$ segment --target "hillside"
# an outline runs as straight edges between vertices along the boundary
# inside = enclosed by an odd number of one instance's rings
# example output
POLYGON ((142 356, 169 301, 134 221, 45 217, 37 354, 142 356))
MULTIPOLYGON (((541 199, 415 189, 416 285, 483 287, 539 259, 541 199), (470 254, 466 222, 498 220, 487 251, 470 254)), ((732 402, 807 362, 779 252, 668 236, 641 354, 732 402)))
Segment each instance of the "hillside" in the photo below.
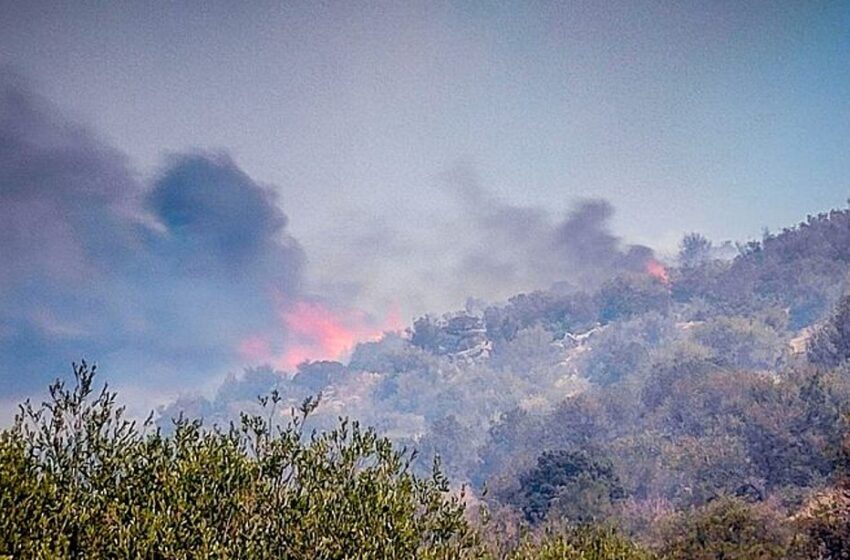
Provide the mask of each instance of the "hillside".
MULTIPOLYGON (((326 482, 311 478, 317 489, 347 487, 346 476, 372 477, 371 465, 388 478, 379 485, 428 484, 405 499, 441 505, 432 518, 416 518, 420 533, 385 538, 419 555, 543 557, 602 543, 638 558, 844 558, 849 549, 847 412, 850 406, 850 299, 842 299, 850 266, 850 209, 813 217, 795 227, 742 246, 734 259, 720 258, 707 239, 694 234, 685 237, 678 262, 616 273, 592 291, 551 290, 517 295, 505 303, 416 319, 409 328, 357 346, 347 363, 328 361, 303 362, 291 373, 256 367, 226 380, 214 398, 186 397, 158 411, 159 430, 151 441, 116 420, 95 430, 121 450, 117 476, 133 478, 121 465, 146 473, 147 455, 162 445, 164 465, 181 457, 181 445, 192 445, 194 461, 213 460, 218 467, 198 473, 203 488, 230 472, 209 454, 218 441, 244 459, 245 478, 266 453, 297 453, 289 457, 274 455, 286 472, 301 455, 313 458, 286 477, 285 493, 309 484, 312 469, 343 469, 326 482), (226 426, 243 412, 242 432, 208 431, 184 418, 203 418, 204 424, 226 426), (271 428, 300 406, 304 416, 275 437, 271 428), (430 523, 445 523, 453 539, 435 542, 430 523), (349 431, 343 415, 375 428, 375 432, 349 431), (564 529, 541 545, 534 534, 555 526, 564 529), (251 443, 253 438, 283 437, 284 445, 251 443), (417 450, 414 455, 388 455, 391 448, 417 450), (582 533, 601 523, 610 529, 582 533)), ((59 385, 52 390, 57 403, 41 413, 29 411, 4 435, 2 505, 15 504, 16 480, 31 480, 14 469, 29 441, 40 441, 31 456, 63 472, 62 453, 92 453, 91 440, 74 437, 114 414, 113 396, 88 411, 59 385), (49 452, 51 429, 68 445, 49 452)), ((334 493, 314 504, 315 524, 349 502, 334 493)), ((356 500, 388 500, 361 477, 355 479, 356 500)), ((85 366, 76 372, 85 392, 92 381, 85 366)), ((317 526, 303 526, 304 535, 326 534, 317 526)), ((348 557, 329 548, 325 558, 348 557)), ((140 492, 161 492, 156 485, 140 492)), ((257 520, 248 516, 244 530, 257 520)))
POLYGON ((581 453, 607 465, 623 491, 615 498, 596 495, 580 514, 607 515, 616 510, 630 526, 646 526, 653 516, 703 506, 722 496, 747 495, 789 513, 827 486, 837 472, 835 454, 845 434, 844 415, 850 401, 850 388, 842 359, 829 361, 829 367, 811 363, 804 354, 811 331, 820 331, 844 293, 850 263, 850 209, 810 217, 797 226, 738 247, 734 259, 719 259, 707 239, 688 235, 678 261, 668 268, 669 280, 644 272, 626 272, 612 277, 593 291, 544 291, 518 295, 503 304, 417 319, 408 330, 357 346, 348 363, 312 362, 301 364, 292 376, 260 368, 229 378, 213 400, 188 399, 160 412, 166 417, 182 407, 223 422, 233 410, 249 407, 254 396, 274 387, 294 403, 314 393, 323 397, 314 419, 317 427, 330 426, 338 415, 355 416, 400 443, 419 449, 423 473, 436 453, 454 483, 467 483, 476 495, 488 486, 487 500, 493 507, 515 509, 529 521, 575 515, 574 506, 555 505, 584 491, 569 485, 541 490, 533 482, 547 453, 581 453))

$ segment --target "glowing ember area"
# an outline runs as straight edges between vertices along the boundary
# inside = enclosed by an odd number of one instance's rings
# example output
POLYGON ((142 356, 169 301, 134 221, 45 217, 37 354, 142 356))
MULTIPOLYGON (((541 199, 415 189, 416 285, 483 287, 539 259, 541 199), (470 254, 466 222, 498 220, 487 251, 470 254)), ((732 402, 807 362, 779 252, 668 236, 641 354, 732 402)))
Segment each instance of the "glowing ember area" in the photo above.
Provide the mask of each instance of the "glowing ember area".
POLYGON ((280 354, 275 352, 269 338, 262 336, 248 337, 240 342, 237 349, 242 358, 255 363, 265 362, 281 369, 290 370, 306 360, 321 360, 325 359, 338 360, 345 358, 357 343, 378 340, 385 332, 401 330, 402 326, 398 313, 395 309, 382 321, 374 321, 366 314, 359 310, 333 310, 318 302, 301 300, 281 312, 281 319, 286 328, 287 338, 286 350, 280 354))
POLYGON ((666 267, 662 263, 655 259, 650 259, 646 265, 646 273, 668 286, 670 285, 669 275, 666 267))

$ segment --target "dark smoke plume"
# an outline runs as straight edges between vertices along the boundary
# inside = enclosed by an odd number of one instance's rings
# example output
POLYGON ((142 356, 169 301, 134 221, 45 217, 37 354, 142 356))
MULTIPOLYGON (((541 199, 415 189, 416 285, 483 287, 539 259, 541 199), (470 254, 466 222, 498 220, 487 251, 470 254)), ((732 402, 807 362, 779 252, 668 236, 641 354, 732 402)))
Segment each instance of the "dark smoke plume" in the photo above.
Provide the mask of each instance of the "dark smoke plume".
POLYGON ((0 77, 0 329, 0 386, 6 395, 22 394, 40 387, 82 356, 96 357, 133 382, 181 384, 192 377, 236 365, 235 340, 257 331, 281 327, 276 310, 277 298, 294 298, 299 294, 304 256, 299 244, 286 232, 287 220, 271 190, 255 182, 225 155, 190 154, 173 156, 152 186, 142 183, 128 165, 125 157, 84 128, 66 121, 46 102, 38 98, 14 75, 0 77))

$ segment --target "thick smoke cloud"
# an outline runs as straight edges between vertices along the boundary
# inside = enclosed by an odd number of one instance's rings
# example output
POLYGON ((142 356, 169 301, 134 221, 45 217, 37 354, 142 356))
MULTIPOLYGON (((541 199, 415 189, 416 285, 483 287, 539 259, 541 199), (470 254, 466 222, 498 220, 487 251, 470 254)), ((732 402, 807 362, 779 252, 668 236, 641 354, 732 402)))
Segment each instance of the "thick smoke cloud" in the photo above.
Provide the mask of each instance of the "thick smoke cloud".
POLYGON ((85 129, 64 120, 49 104, 33 95, 16 76, 0 76, 0 333, 0 387, 6 397, 42 389, 46 381, 67 371, 69 362, 89 356, 108 366, 112 376, 144 386, 184 384, 202 374, 224 371, 237 365, 236 341, 253 333, 280 329, 279 306, 299 296, 304 256, 299 244, 286 232, 287 220, 271 190, 253 181, 225 155, 175 155, 150 187, 136 177, 123 155, 110 148, 85 129))
POLYGON ((0 186, 0 252, 4 265, 0 271, 6 297, 10 294, 9 289, 42 277, 60 278, 69 281, 81 281, 94 263, 92 258, 103 257, 108 261, 124 256, 132 241, 132 205, 140 189, 121 155, 96 140, 86 130, 60 120, 48 106, 25 90, 14 76, 0 76, 0 168, 2 175, 0 186))
POLYGON ((557 288, 569 290, 590 289, 619 272, 630 271, 644 271, 653 258, 653 252, 649 247, 625 244, 609 230, 614 209, 607 201, 599 199, 578 200, 561 220, 555 220, 544 208, 508 204, 493 197, 482 187, 473 169, 464 163, 453 168, 441 176, 448 191, 460 201, 460 232, 454 233, 453 238, 467 240, 460 250, 457 270, 454 277, 463 279, 464 283, 481 291, 468 296, 507 297, 518 291, 557 288))
POLYGON ((502 203, 482 188, 471 166, 458 166, 441 176, 448 204, 426 231, 400 231, 376 218, 360 230, 351 227, 344 238, 326 240, 330 248, 305 281, 306 255, 288 231, 288 221, 273 190, 247 176, 226 154, 193 153, 172 155, 152 181, 140 179, 123 156, 83 127, 70 123, 13 76, 3 75, 0 86, 0 391, 7 399, 35 392, 81 357, 96 359, 123 387, 146 395, 155 387, 164 397, 250 365, 268 364, 291 372, 304 359, 343 359, 357 341, 376 339, 384 331, 402 329, 415 314, 454 310, 470 297, 496 301, 523 291, 559 286, 564 289, 589 288, 622 270, 644 270, 653 253, 648 248, 623 244, 608 228, 613 209, 604 200, 581 201, 558 222, 546 209, 502 203))
POLYGON ((293 239, 281 236, 289 220, 278 207, 272 191, 257 184, 224 155, 213 159, 206 156, 192 155, 176 157, 146 198, 147 207, 163 224, 168 234, 164 242, 159 245, 164 258, 172 258, 184 272, 201 275, 225 273, 229 276, 243 276, 247 273, 274 280, 280 288, 291 287, 299 282, 301 253, 293 239))
POLYGON ((561 290, 592 290, 607 279, 621 272, 645 272, 653 259, 653 251, 648 247, 625 243, 610 230, 614 209, 605 199, 576 200, 559 219, 551 210, 542 207, 507 203, 492 195, 492 189, 482 185, 472 164, 460 163, 437 175, 434 189, 416 195, 444 201, 440 212, 422 217, 418 224, 399 224, 373 219, 368 223, 355 223, 345 230, 346 235, 327 240, 333 249, 332 258, 311 259, 314 283, 322 286, 321 292, 377 313, 385 311, 389 302, 396 304, 406 318, 428 313, 437 313, 460 308, 473 300, 496 303, 521 292, 554 288, 561 290))

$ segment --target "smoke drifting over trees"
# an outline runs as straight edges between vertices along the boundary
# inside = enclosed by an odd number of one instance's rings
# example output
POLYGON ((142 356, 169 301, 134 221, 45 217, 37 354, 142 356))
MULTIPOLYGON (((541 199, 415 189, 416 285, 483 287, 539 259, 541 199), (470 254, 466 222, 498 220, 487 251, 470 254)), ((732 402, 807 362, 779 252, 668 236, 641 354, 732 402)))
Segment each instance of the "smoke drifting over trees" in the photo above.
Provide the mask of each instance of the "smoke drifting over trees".
MULTIPOLYGON (((604 520, 668 558, 715 557, 705 550, 764 550, 764 558, 839 558, 847 548, 847 487, 846 412, 850 407, 847 279, 850 274, 850 209, 834 210, 734 248, 692 233, 685 235, 677 262, 661 263, 649 247, 626 244, 609 229, 613 208, 603 200, 580 200, 559 220, 540 208, 509 204, 489 195, 466 165, 442 174, 442 192, 453 204, 431 236, 393 241, 393 233, 376 224, 368 247, 354 250, 359 234, 340 246, 351 273, 317 280, 306 251, 291 232, 283 195, 250 177, 226 153, 174 153, 151 180, 138 178, 124 157, 89 131, 68 122, 14 78, 6 76, 0 101, 0 259, 10 264, 0 269, 0 380, 9 396, 31 394, 81 353, 101 357, 117 384, 167 395, 155 418, 161 429, 149 442, 174 429, 205 441, 194 424, 172 419, 188 414, 223 427, 245 411, 260 413, 257 396, 271 393, 282 409, 309 403, 311 428, 332 430, 345 415, 374 427, 387 454, 392 443, 421 451, 390 483, 406 484, 431 470, 435 456, 456 486, 462 484, 506 526, 561 524, 573 531, 604 520), (389 262, 400 248, 412 254, 441 258, 401 265, 401 275, 422 276, 415 282, 394 285, 401 304, 430 289, 439 301, 466 300, 465 308, 404 320, 367 281, 370 274, 382 290, 388 280, 374 263, 389 262), (746 539, 726 541, 728 518, 743 529, 746 539)), ((28 438, 20 422, 4 435, 8 453, 18 453, 28 438)), ((434 504, 451 489, 440 474, 434 504)), ((451 519, 461 519, 463 504, 454 500, 451 519)), ((250 470, 256 457, 244 452, 240 460, 250 470)))
POLYGON ((446 474, 475 494, 487 486, 486 504, 507 527, 521 518, 532 525, 613 523, 643 542, 654 543, 662 558, 715 558, 717 553, 747 556, 755 550, 765 558, 839 558, 848 548, 846 522, 846 412, 850 406, 846 332, 847 297, 840 298, 850 269, 850 260, 840 248, 850 241, 850 210, 836 210, 743 247, 733 261, 717 259, 711 250, 695 254, 683 243, 682 266, 669 269, 669 280, 625 270, 587 292, 540 291, 513 297, 507 303, 417 319, 403 335, 394 334, 357 346, 349 362, 320 361, 301 364, 293 376, 280 376, 268 368, 251 369, 229 378, 214 398, 187 398, 159 411, 163 419, 187 411, 224 423, 237 410, 253 407, 251 396, 275 388, 292 404, 319 391, 323 396, 313 421, 316 427, 329 428, 341 413, 361 418, 401 444, 418 449, 425 456, 414 467, 428 473, 430 457, 439 456, 446 474))
MULTIPOLYGON (((561 289, 577 289, 582 286, 603 281, 622 271, 643 271, 654 254, 649 247, 625 244, 610 231, 610 219, 615 209, 605 200, 579 200, 561 220, 553 221, 549 213, 540 208, 510 205, 493 198, 480 184, 473 169, 466 165, 459 165, 441 176, 447 187, 459 200, 461 213, 473 226, 473 242, 466 246, 457 273, 466 282, 506 297, 519 290, 547 289, 557 283, 561 289)), ((466 294, 472 297, 488 297, 486 293, 466 294)))
POLYGON ((67 121, 13 77, 4 75, 0 86, 0 256, 5 264, 0 272, 3 288, 0 298, 0 353, 5 363, 0 370, 0 379, 8 393, 25 394, 54 375, 55 364, 78 358, 81 352, 97 354, 131 376, 140 372, 155 377, 150 383, 176 382, 179 387, 232 361, 235 341, 256 331, 282 328, 275 311, 279 295, 293 301, 301 295, 304 254, 298 243, 286 232, 287 218, 272 191, 249 178, 225 155, 175 154, 150 186, 138 178, 123 157, 84 128, 67 121))
POLYGON ((400 314, 423 311, 421 302, 455 306, 471 298, 495 302, 521 291, 557 287, 562 292, 601 282, 623 271, 642 273, 654 257, 650 248, 623 244, 610 230, 611 205, 601 200, 581 200, 559 221, 540 208, 517 206, 496 200, 480 185, 471 166, 459 165, 442 174, 433 187, 448 194, 451 208, 433 230, 421 235, 384 229, 379 223, 339 244, 339 261, 348 268, 321 268, 308 275, 309 255, 289 232, 286 202, 275 190, 249 177, 226 153, 173 153, 152 179, 140 178, 126 158, 93 132, 64 118, 48 101, 33 93, 22 79, 6 71, 1 78, 0 171, 5 178, 0 191, 0 250, 5 263, 0 324, 0 356, 17 367, 4 366, 0 374, 10 394, 23 395, 40 386, 62 365, 82 354, 96 355, 141 388, 156 385, 171 391, 245 365, 268 363, 290 370, 301 360, 345 357, 358 341, 373 339, 384 331, 404 328, 400 314), (400 251, 408 255, 406 264, 396 259, 400 251))

